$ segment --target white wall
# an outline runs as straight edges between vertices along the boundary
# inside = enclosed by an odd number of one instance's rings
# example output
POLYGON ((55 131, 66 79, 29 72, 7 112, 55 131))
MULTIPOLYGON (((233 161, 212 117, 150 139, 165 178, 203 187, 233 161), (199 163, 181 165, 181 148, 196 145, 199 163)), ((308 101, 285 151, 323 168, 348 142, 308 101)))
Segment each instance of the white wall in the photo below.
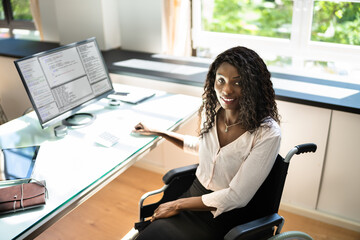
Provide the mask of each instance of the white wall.
POLYGON ((13 58, 0 56, 0 90, 1 104, 6 115, 9 121, 16 118, 20 116, 24 113, 27 108, 31 107, 31 104, 27 94, 22 83, 13 61, 17 59, 13 58))
POLYGON ((96 37, 99 45, 102 50, 116 48, 120 46, 120 27, 118 10, 119 0, 105 0, 101 1, 95 0, 40 0, 40 6, 41 18, 43 23, 44 39, 46 41, 60 42, 63 45, 83 40, 92 37, 96 37))
POLYGON ((161 53, 162 29, 161 21, 162 5, 162 0, 101 0, 40 0, 40 9, 45 41, 58 42, 62 44, 66 44, 82 40, 95 36, 102 50, 114 49, 121 46, 122 49, 132 50, 155 53, 161 53))
POLYGON ((119 13, 121 32, 122 32, 121 36, 122 48, 125 49, 132 50, 155 53, 160 53, 162 49, 161 47, 162 35, 161 23, 162 9, 162 0, 120 0, 120 9, 119 13))
POLYGON ((104 41, 104 45, 105 45, 104 49, 111 49, 116 48, 121 46, 121 29, 119 19, 119 1, 117 0, 103 0, 102 3, 102 15, 103 33, 105 37, 104 41))
POLYGON ((94 0, 59 0, 55 1, 57 21, 58 28, 60 41, 61 44, 67 44, 78 41, 95 36, 96 36, 99 46, 104 47, 104 40, 102 23, 102 19, 101 2, 94 0))
POLYGON ((56 42, 60 42, 59 32, 58 31, 57 18, 55 4, 55 0, 39 0, 40 16, 42 21, 42 25, 44 38, 45 41, 56 42))

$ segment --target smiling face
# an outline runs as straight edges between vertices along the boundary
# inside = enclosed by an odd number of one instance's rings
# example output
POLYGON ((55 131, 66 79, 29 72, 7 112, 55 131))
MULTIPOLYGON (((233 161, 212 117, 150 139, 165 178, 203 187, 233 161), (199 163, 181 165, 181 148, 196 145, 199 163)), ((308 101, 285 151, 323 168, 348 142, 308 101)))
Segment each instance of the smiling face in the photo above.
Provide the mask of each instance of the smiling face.
POLYGON ((218 100, 223 109, 235 110, 239 109, 239 102, 242 95, 241 94, 240 79, 240 75, 237 70, 234 66, 224 61, 219 67, 216 72, 214 87, 218 100))
POLYGON ((200 131, 201 136, 209 131, 214 125, 217 119, 226 120, 226 124, 231 124, 238 120, 243 128, 247 130, 254 130, 262 124, 265 118, 270 117, 279 122, 279 117, 275 100, 275 93, 270 79, 271 75, 267 68, 265 63, 257 53, 250 49, 241 46, 237 46, 229 49, 219 54, 211 65, 207 74, 202 97, 203 103, 199 110, 199 114, 205 113, 205 120, 200 131), (226 111, 217 111, 218 104, 226 111), (221 119, 222 115, 225 118, 221 119))

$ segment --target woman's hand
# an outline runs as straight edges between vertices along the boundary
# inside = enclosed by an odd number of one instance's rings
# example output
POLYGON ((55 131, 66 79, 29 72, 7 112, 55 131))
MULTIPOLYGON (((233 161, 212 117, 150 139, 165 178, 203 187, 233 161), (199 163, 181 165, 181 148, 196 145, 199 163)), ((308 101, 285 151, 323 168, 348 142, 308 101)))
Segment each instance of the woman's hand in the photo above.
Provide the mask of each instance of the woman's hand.
POLYGON ((133 131, 132 132, 132 133, 144 135, 148 136, 153 135, 163 137, 174 144, 178 147, 182 149, 183 149, 184 137, 184 136, 178 133, 173 132, 169 131, 164 131, 156 129, 153 129, 149 128, 142 123, 141 122, 136 125, 135 126, 133 131))
POLYGON ((184 210, 195 211, 213 211, 217 208, 205 206, 200 197, 192 197, 188 198, 182 198, 159 205, 159 207, 155 210, 150 222, 152 222, 157 219, 166 218, 174 216, 178 214, 182 211, 184 210))
POLYGON ((131 132, 136 133, 143 135, 149 136, 150 135, 158 135, 159 131, 155 130, 156 129, 151 129, 147 127, 143 124, 141 122, 136 125, 135 126, 133 131, 131 132))
POLYGON ((177 201, 172 201, 170 202, 164 203, 160 205, 159 206, 154 212, 153 217, 152 215, 151 222, 152 222, 157 219, 164 218, 168 218, 176 215, 180 213, 180 211, 177 207, 177 201))

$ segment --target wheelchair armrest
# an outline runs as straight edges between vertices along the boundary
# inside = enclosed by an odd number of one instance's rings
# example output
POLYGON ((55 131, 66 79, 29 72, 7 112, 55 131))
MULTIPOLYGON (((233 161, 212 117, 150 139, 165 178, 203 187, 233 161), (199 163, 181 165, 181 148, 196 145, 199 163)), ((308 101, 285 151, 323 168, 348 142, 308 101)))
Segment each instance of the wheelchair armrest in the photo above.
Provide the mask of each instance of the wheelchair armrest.
MULTIPOLYGON (((225 235, 224 240, 237 240, 248 239, 252 236, 265 230, 270 229, 275 226, 279 227, 278 228, 277 230, 278 234, 280 232, 283 225, 284 219, 276 213, 269 215, 259 219, 254 220, 250 222, 240 225, 237 226, 233 228, 225 235)), ((253 238, 256 239, 258 238, 253 238)))
POLYGON ((174 178, 179 177, 186 176, 190 174, 195 174, 198 164, 194 164, 192 165, 186 166, 173 169, 169 171, 162 177, 164 184, 169 184, 174 178))
POLYGON ((170 201, 175 199, 188 189, 193 180, 198 164, 197 164, 176 168, 169 171, 163 176, 163 181, 165 185, 160 189, 146 193, 142 196, 139 203, 140 213, 140 222, 144 221, 144 219, 151 216, 156 208, 162 203, 170 201), (164 192, 162 199, 157 202, 146 205, 143 204, 146 198, 152 195, 156 194, 164 192))

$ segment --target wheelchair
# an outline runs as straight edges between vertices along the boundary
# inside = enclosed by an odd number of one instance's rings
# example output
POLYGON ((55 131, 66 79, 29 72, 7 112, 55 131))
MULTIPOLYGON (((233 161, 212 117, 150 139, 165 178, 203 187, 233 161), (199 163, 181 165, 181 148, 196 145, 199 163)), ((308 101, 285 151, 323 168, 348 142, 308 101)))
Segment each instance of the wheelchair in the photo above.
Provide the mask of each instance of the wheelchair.
MULTIPOLYGON (((310 143, 295 146, 289 151, 285 158, 278 155, 272 169, 267 177, 252 199, 245 207, 232 210, 233 216, 244 216, 245 212, 248 222, 234 227, 224 236, 224 240, 256 240, 269 239, 273 240, 288 239, 296 239, 313 240, 308 234, 297 231, 293 231, 280 233, 285 221, 278 213, 281 198, 290 161, 294 154, 298 155, 302 153, 315 152, 317 148, 316 144, 310 143)), ((171 170, 164 175, 162 179, 165 185, 160 189, 146 193, 142 196, 139 203, 140 213, 140 220, 130 232, 121 239, 126 240, 135 239, 141 230, 141 226, 145 223, 146 219, 152 216, 154 211, 160 204, 177 199, 183 193, 189 188, 195 178, 195 174, 198 164, 182 167, 171 170), (149 196, 163 193, 162 197, 158 202, 144 205, 145 199, 149 196)))

